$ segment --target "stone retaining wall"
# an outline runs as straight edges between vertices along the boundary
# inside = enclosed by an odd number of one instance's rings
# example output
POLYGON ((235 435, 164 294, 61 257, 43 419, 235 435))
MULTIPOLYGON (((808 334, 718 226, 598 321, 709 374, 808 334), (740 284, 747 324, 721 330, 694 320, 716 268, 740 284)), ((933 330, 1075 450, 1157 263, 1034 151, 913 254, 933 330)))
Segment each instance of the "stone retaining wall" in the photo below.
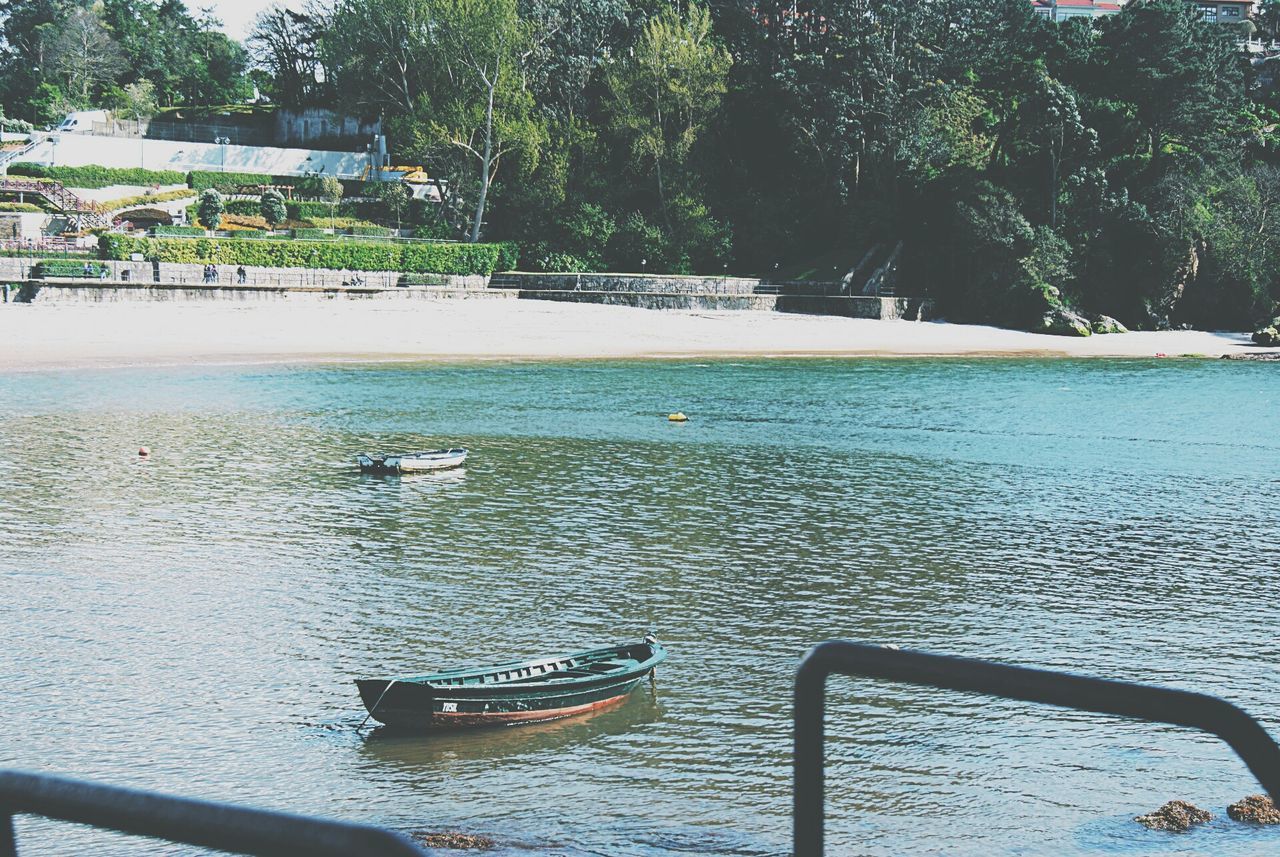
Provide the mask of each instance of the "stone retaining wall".
POLYGON ((768 311, 774 309, 778 297, 773 295, 739 294, 648 293, 625 291, 568 291, 544 289, 518 291, 519 298, 530 299, 626 306, 658 310, 745 310, 768 311))
POLYGON ((216 285, 168 285, 105 283, 71 280, 37 280, 24 283, 9 300, 33 303, 90 303, 182 301, 250 302, 294 300, 377 300, 412 301, 458 299, 500 300, 518 298, 516 292, 443 286, 375 287, 323 287, 220 284, 216 285))
POLYGON ((515 288, 524 292, 545 291, 566 292, 672 294, 694 294, 753 295, 761 283, 760 279, 735 277, 701 277, 670 275, 574 273, 564 274, 540 274, 516 272, 494 274, 494 287, 515 288))

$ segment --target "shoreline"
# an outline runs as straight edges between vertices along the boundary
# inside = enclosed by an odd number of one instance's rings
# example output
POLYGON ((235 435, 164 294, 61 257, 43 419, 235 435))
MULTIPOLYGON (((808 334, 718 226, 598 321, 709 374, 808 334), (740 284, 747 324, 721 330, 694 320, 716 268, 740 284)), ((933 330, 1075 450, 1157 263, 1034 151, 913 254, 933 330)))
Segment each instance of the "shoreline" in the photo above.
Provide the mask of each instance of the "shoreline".
POLYGON ((438 301, 409 304, 313 300, 244 303, 0 304, 0 372, 214 365, 423 363, 604 360, 943 358, 1150 358, 1159 356, 1213 358, 1280 351, 1254 346, 1246 333, 1194 331, 1136 332, 1072 338, 982 326, 936 322, 880 321, 828 316, 738 311, 679 311, 538 301, 438 301))

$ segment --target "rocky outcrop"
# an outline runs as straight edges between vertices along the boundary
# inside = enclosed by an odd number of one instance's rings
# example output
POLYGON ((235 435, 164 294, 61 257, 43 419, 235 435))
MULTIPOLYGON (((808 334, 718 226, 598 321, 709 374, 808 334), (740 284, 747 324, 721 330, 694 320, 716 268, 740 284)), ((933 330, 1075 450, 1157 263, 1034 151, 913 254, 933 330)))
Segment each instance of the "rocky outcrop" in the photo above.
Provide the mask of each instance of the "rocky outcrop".
POLYGON ((1263 326, 1252 334, 1252 341, 1257 345, 1270 347, 1275 346, 1280 346, 1280 317, 1272 319, 1268 324, 1263 326))
POLYGON ((1193 825, 1208 822, 1213 818, 1210 812, 1200 809, 1187 801, 1175 800, 1167 803, 1154 812, 1136 817, 1135 821, 1153 830, 1160 830, 1176 832, 1187 832, 1193 825))
POLYGON ((1104 315, 1100 315, 1096 320, 1092 322, 1091 327, 1094 334, 1104 334, 1127 333, 1128 329, 1119 321, 1109 316, 1104 315))
POLYGON ((1265 795, 1258 794, 1249 796, 1228 806, 1227 813, 1230 818, 1236 821, 1249 822, 1267 825, 1280 824, 1280 812, 1271 798, 1265 795))
POLYGON ((1086 318, 1075 312, 1059 305, 1045 312, 1036 331, 1056 335, 1088 337, 1093 333, 1090 323, 1086 318))
POLYGON ((490 837, 452 832, 438 832, 416 831, 411 834, 411 838, 418 843, 432 849, 477 850, 489 849, 495 847, 495 842, 490 837))

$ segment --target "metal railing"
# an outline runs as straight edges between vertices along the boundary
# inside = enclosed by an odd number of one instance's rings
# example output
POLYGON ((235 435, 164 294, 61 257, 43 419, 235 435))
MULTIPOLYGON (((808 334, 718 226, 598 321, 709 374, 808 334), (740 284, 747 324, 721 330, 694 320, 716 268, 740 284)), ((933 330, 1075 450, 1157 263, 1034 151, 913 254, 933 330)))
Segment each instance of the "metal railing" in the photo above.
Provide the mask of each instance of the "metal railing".
POLYGON ((319 857, 350 857, 357 854, 372 857, 423 857, 425 853, 404 835, 377 827, 262 810, 91 783, 42 774, 0 770, 0 857, 16 857, 18 851, 13 819, 14 815, 33 815, 209 849, 239 854, 287 857, 303 854, 319 857))
POLYGON ((821 857, 824 846, 824 719, 826 678, 833 674, 868 677, 986 695, 1181 726, 1211 733, 1230 745, 1270 795, 1280 797, 1280 747, 1257 721, 1235 706, 1219 698, 1193 692, 1129 683, 844 641, 827 641, 816 646, 804 656, 797 673, 794 694, 794 857, 821 857))

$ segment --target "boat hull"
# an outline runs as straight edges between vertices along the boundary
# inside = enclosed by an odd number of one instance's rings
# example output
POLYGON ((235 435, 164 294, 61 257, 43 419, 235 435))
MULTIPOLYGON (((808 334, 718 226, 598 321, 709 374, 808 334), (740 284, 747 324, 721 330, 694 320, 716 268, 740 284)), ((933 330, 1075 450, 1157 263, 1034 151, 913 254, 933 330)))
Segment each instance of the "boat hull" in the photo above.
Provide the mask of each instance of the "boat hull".
POLYGON ((446 450, 438 450, 421 453, 374 455, 362 453, 356 456, 357 462, 362 471, 372 473, 391 474, 433 472, 461 467, 468 457, 468 450, 461 448, 446 450))
POLYGON ((543 659, 408 678, 356 679, 360 695, 371 717, 385 725, 421 729, 439 729, 507 725, 552 720, 598 710, 620 703, 667 657, 665 651, 657 642, 647 642, 543 659))
POLYGON ((563 694, 553 698, 514 698, 485 699, 455 695, 434 695, 409 690, 401 693, 398 689, 413 686, 393 685, 389 691, 385 680, 361 680, 357 682, 366 709, 371 709, 372 718, 388 726, 428 730, 440 730, 512 725, 548 721, 598 711, 622 703, 641 681, 637 678, 603 687, 563 694))

